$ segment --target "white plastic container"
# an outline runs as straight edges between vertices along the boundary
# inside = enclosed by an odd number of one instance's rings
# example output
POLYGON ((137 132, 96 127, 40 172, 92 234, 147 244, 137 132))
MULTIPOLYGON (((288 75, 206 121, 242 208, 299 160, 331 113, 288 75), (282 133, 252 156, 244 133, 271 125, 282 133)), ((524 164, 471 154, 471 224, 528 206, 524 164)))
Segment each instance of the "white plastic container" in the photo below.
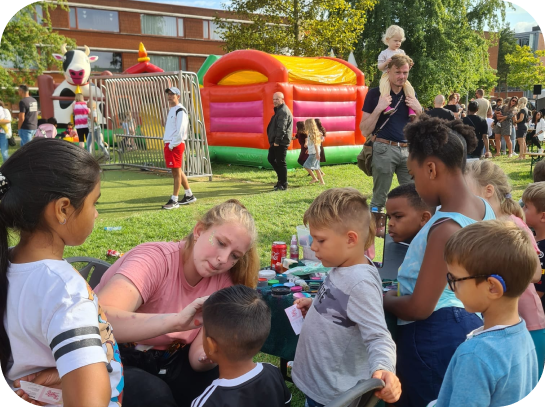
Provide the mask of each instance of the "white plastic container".
POLYGON ((296 227, 297 232, 298 242, 300 246, 305 246, 310 247, 311 243, 311 238, 310 234, 309 229, 302 225, 300 225, 296 227))
POLYGON ((310 248, 312 242, 312 238, 310 235, 309 229, 302 225, 296 227, 297 231, 298 241, 303 250, 303 260, 312 260, 319 261, 316 257, 314 252, 310 248))
POLYGON ((268 280, 274 279, 276 276, 276 272, 273 270, 260 270, 258 273, 258 277, 261 278, 265 278, 268 280))
POLYGON ((306 260, 310 260, 319 261, 315 255, 314 251, 309 247, 307 246, 303 246, 303 259, 306 260))

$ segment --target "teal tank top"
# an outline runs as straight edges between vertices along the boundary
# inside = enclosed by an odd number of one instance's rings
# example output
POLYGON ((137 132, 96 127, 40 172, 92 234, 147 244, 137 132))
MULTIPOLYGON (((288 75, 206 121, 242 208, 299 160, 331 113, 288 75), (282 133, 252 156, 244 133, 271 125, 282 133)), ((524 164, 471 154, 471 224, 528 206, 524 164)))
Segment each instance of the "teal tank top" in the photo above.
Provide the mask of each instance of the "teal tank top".
MULTIPOLYGON (((411 243, 404 260, 399 269, 398 276, 399 289, 400 295, 409 295, 413 293, 426 250, 429 231, 434 224, 439 220, 450 219, 456 222, 463 228, 478 221, 458 213, 452 212, 443 212, 438 210, 435 214, 418 233, 411 243)), ((434 310, 435 311, 447 307, 456 307, 463 308, 462 302, 456 298, 455 294, 446 286, 434 310)), ((496 218, 493 210, 487 202, 481 198, 485 205, 485 215, 483 220, 492 220, 496 218)), ((398 325, 404 325, 413 321, 398 320, 398 325)))

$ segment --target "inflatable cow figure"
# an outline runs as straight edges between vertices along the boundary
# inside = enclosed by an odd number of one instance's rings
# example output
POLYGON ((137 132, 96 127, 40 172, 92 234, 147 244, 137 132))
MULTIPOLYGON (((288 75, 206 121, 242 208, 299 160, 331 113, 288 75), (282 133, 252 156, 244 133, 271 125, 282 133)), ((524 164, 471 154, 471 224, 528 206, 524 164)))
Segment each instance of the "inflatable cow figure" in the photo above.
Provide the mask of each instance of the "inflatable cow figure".
MULTIPOLYGON (((73 113, 74 99, 76 92, 78 85, 85 97, 89 97, 90 93, 89 77, 91 73, 91 68, 90 64, 98 60, 98 56, 89 56, 90 52, 89 48, 85 45, 85 51, 75 49, 67 51, 65 43, 61 48, 62 54, 53 54, 55 59, 63 61, 63 71, 65 79, 53 92, 53 96, 70 97, 71 100, 53 100, 54 113, 58 123, 62 124, 69 123, 73 113)), ((97 103, 97 118, 100 124, 102 122, 101 109, 101 103, 97 103)), ((93 97, 98 97, 103 96, 99 89, 93 89, 93 97)))

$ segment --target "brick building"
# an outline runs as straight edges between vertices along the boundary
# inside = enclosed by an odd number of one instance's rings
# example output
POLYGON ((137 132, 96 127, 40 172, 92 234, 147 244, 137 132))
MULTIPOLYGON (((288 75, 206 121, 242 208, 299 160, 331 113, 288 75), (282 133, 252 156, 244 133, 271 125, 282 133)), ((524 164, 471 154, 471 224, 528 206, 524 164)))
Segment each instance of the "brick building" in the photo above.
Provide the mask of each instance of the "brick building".
MULTIPOLYGON (((545 43, 542 31, 539 26, 534 26, 530 32, 515 33, 514 36, 519 46, 529 46, 532 51, 545 50, 545 43)), ((533 91, 523 91, 517 88, 509 87, 507 93, 502 86, 501 92, 497 87, 492 95, 494 97, 502 97, 515 96, 520 97, 524 96, 529 99, 533 99, 533 91)), ((489 48, 489 61, 492 68, 497 70, 498 61, 499 47, 496 40, 496 45, 489 48)), ((541 57, 541 61, 545 63, 545 57, 541 57)), ((488 33, 485 33, 486 37, 489 37, 488 33)))
MULTIPOLYGON (((91 65, 93 72, 108 70, 114 73, 122 72, 129 67, 137 63, 139 42, 143 42, 153 63, 167 71, 184 70, 197 72, 206 58, 211 54, 223 55, 222 42, 219 37, 219 31, 214 22, 216 16, 232 21, 240 21, 231 13, 224 11, 169 4, 164 4, 130 0, 94 0, 92 4, 88 4, 69 1, 69 12, 57 7, 51 14, 53 30, 62 35, 74 39, 79 47, 86 45, 91 49, 91 54, 99 56, 99 60, 91 65)), ((59 70, 46 72, 53 76, 56 82, 64 80, 59 70)))

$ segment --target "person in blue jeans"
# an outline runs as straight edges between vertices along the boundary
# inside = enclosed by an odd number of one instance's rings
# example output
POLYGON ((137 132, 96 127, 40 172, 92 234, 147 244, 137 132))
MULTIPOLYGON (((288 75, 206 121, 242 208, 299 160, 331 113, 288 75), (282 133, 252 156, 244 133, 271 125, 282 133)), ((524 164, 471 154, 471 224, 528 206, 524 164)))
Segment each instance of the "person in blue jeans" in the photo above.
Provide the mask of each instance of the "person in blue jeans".
POLYGON ((21 98, 19 105, 18 133, 21 140, 21 146, 22 146, 32 140, 36 132, 37 126, 37 120, 38 104, 36 100, 29 95, 29 88, 25 85, 20 85, 18 91, 19 95, 21 98))
POLYGON ((430 207, 442 206, 425 225, 411 242, 404 261, 400 267, 398 277, 399 286, 398 291, 389 291, 384 298, 384 309, 398 317, 397 360, 396 372, 403 388, 397 407, 425 406, 433 400, 437 399, 446 370, 457 347, 466 339, 466 335, 483 324, 478 315, 466 311, 462 303, 447 287, 447 266, 443 256, 446 242, 457 231, 480 220, 495 219, 495 214, 486 201, 474 195, 468 187, 464 178, 467 151, 473 151, 478 143, 473 129, 457 120, 448 122, 435 118, 424 117, 405 127, 404 132, 409 144, 408 171, 414 180, 416 189, 423 201, 430 207))

